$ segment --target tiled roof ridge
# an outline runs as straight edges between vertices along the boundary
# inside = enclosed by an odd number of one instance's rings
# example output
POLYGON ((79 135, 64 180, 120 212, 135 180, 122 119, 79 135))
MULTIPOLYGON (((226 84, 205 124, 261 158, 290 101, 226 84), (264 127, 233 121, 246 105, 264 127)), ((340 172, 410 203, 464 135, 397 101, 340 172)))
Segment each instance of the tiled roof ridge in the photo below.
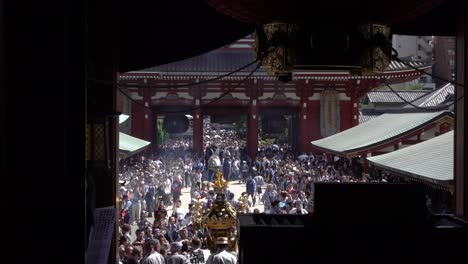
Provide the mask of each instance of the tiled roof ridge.
POLYGON ((419 105, 423 105, 425 104, 437 96, 446 89, 450 87, 453 84, 449 83, 445 85, 432 92, 430 96, 428 96, 428 98, 419 105))
MULTIPOLYGON (((424 90, 394 90, 397 92, 402 92, 419 93, 423 92, 427 93, 430 93, 430 91, 424 90)), ((386 93, 394 93, 394 92, 390 90, 387 90, 383 91, 372 91, 368 93, 375 93, 379 92, 386 93)))

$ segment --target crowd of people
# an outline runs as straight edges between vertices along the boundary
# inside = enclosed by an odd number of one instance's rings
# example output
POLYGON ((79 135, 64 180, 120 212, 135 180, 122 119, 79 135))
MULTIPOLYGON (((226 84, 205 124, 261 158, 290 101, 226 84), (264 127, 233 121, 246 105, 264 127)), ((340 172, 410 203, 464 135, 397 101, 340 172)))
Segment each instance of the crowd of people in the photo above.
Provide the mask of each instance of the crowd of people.
MULTIPOLYGON (((204 123, 204 138, 205 150, 203 155, 192 155, 191 142, 183 139, 171 139, 163 145, 157 155, 142 154, 120 161, 120 222, 119 256, 121 263, 208 263, 218 258, 207 250, 199 230, 194 229, 191 220, 191 209, 195 203, 182 204, 181 197, 183 188, 189 188, 191 201, 203 201, 203 207, 208 209, 217 197, 209 182, 213 180, 217 170, 222 171, 225 180, 245 183, 246 191, 237 196, 228 190, 225 195, 229 203, 239 211, 246 212, 272 214, 307 214, 313 212, 313 204, 314 182, 329 182, 370 181, 356 166, 351 166, 351 161, 325 154, 303 154, 293 153, 276 145, 261 146, 255 159, 251 159, 246 150, 246 141, 233 131, 213 128, 209 123, 204 123), (245 203, 251 206, 263 204, 263 211, 246 209, 245 203), (135 234, 131 234, 132 226, 137 228, 135 234)), ((223 237, 216 241, 219 248, 214 254, 227 259, 225 263, 235 263, 235 252, 226 253, 223 237)))

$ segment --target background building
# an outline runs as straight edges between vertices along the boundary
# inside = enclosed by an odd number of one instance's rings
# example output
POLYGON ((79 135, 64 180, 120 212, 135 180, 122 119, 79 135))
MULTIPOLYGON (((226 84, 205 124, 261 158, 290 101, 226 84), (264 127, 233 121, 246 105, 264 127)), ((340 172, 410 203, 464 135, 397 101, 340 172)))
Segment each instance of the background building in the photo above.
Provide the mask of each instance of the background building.
MULTIPOLYGON (((406 60, 429 62, 433 60, 433 36, 419 36, 397 35, 393 35, 392 42, 393 48, 397 50, 399 58, 406 60)), ((419 78, 413 81, 403 83, 395 85, 395 89, 413 90, 414 89, 426 89, 433 90, 436 86, 430 75, 424 75, 419 78)))
MULTIPOLYGON (((433 58, 434 56, 433 74, 435 75, 448 80, 455 80, 455 37, 436 36, 433 40, 433 58)), ((438 87, 445 84, 445 82, 438 80, 434 80, 438 87)))

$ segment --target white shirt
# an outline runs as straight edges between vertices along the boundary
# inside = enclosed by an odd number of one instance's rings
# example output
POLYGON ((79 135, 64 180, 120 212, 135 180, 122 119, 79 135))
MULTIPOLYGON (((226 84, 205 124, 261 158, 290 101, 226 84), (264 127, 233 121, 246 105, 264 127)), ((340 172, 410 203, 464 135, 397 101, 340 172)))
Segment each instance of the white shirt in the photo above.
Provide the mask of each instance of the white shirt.
POLYGON ((202 174, 200 173, 195 173, 195 177, 193 178, 195 178, 195 182, 201 182, 202 174))
POLYGON ((210 256, 207 261, 206 264, 236 264, 237 262, 237 260, 235 256, 225 250, 224 250, 219 253, 214 254, 210 255, 210 256))
POLYGON ((184 209, 180 207, 178 208, 176 208, 175 212, 177 216, 177 220, 183 220, 185 215, 186 214, 184 209))
POLYGON ((199 248, 198 248, 189 254, 189 259, 190 263, 199 264, 205 264, 208 259, 210 255, 210 254, 209 250, 203 250, 199 248))
POLYGON ((264 178, 260 175, 258 175, 254 177, 255 180, 257 184, 257 186, 263 186, 264 182, 264 178))
POLYGON ((141 262, 143 264, 165 264, 165 259, 160 253, 153 251, 146 259, 141 262))
MULTIPOLYGON (((297 208, 294 208, 290 210, 289 213, 290 214, 297 214, 297 208)), ((308 211, 304 209, 302 209, 301 212, 301 214, 308 214, 308 211)))

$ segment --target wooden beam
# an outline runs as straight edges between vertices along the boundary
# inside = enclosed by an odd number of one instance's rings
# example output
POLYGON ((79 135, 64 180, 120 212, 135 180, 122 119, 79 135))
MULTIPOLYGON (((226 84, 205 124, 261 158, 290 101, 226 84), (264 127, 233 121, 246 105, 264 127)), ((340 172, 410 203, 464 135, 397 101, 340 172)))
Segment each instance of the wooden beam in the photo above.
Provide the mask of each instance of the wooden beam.
POLYGON ((465 33, 466 22, 465 18, 466 10, 466 3, 462 0, 458 0, 457 19, 456 52, 456 82, 462 84, 456 86, 455 94, 458 101, 455 108, 455 180, 455 210, 457 215, 466 218, 468 217, 468 173, 466 173, 464 165, 465 164, 464 155, 465 148, 466 143, 464 139, 464 127, 465 115, 467 108, 464 102, 464 89, 463 85, 467 83, 467 69, 466 65, 468 57, 467 48, 467 41, 465 33))

